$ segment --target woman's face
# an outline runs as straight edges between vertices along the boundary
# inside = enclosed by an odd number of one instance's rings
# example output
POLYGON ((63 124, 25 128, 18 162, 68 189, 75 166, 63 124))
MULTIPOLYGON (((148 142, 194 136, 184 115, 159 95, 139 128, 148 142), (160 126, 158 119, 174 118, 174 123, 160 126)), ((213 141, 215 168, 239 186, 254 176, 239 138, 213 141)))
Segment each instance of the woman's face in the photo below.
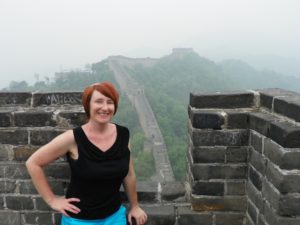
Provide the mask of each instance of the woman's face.
POLYGON ((105 96, 101 93, 99 91, 95 90, 92 94, 90 102, 90 119, 91 119, 100 123, 108 123, 112 118, 114 114, 115 108, 115 106, 113 100, 110 98, 105 96))

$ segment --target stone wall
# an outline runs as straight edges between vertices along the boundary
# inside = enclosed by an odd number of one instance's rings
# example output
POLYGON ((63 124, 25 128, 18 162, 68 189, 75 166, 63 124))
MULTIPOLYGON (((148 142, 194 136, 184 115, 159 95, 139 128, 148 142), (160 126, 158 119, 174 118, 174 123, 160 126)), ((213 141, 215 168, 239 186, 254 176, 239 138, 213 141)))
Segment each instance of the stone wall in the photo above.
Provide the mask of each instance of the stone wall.
POLYGON ((189 193, 192 210, 204 213, 211 212, 213 216, 213 224, 236 225, 300 225, 300 94, 277 89, 268 89, 259 91, 234 92, 226 93, 194 93, 190 94, 189 119, 188 179, 190 184, 189 193))

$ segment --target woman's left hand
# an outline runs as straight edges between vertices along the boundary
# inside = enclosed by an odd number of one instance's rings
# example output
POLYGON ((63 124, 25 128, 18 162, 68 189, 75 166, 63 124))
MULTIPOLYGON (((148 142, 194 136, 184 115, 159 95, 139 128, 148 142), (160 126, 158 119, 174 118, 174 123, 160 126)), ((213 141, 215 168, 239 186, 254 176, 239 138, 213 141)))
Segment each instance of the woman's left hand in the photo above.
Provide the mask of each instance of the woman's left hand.
POLYGON ((147 221, 147 214, 138 206, 131 208, 128 214, 128 220, 130 224, 131 225, 132 225, 132 219, 133 217, 136 221, 136 225, 144 225, 147 221))

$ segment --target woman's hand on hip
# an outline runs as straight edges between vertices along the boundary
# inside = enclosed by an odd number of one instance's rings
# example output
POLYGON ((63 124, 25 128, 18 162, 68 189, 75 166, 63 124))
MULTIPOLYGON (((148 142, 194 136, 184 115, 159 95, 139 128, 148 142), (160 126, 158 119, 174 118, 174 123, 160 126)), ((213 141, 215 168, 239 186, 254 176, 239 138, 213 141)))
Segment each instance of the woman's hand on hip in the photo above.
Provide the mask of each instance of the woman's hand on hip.
POLYGON ((74 202, 80 202, 80 199, 76 198, 70 198, 66 199, 65 197, 56 197, 52 199, 48 202, 49 205, 52 209, 57 211, 68 217, 70 217, 67 213, 66 211, 72 212, 72 213, 76 214, 80 212, 80 209, 71 203, 74 202))

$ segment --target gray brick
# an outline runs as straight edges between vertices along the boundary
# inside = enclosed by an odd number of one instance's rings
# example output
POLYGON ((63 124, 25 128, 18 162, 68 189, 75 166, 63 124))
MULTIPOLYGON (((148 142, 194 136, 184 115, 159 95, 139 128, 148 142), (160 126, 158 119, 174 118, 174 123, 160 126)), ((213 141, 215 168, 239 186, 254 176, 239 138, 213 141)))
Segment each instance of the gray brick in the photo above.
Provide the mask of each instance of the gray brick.
MULTIPOLYGON (((163 184, 162 185, 161 196, 162 200, 170 201, 174 201, 180 198, 184 198, 186 193, 186 191, 183 183, 181 182, 176 181, 172 182, 167 182, 163 184)), ((147 183, 149 183, 148 181, 147 183)))
POLYGON ((241 146, 243 147, 227 147, 226 152, 226 163, 247 163, 248 155, 248 150, 249 146, 245 147, 241 146))
POLYGON ((0 211, 0 225, 17 225, 21 224, 21 216, 20 214, 22 213, 15 211, 10 211, 6 210, 4 211, 0 211))
POLYGON ((247 212, 249 215, 251 219, 254 223, 255 224, 257 224, 258 218, 258 210, 255 205, 255 204, 252 203, 251 200, 248 200, 247 205, 247 212))
POLYGON ((247 207, 247 198, 244 196, 226 196, 222 197, 212 196, 201 196, 191 195, 191 205, 193 210, 198 211, 224 211, 241 212, 245 212, 245 211, 247 207))
POLYGON ((6 196, 6 201, 7 207, 8 209, 19 210, 32 210, 34 208, 33 201, 31 198, 32 197, 22 196, 6 196))
POLYGON ((64 130, 60 130, 46 129, 40 129, 38 130, 34 130, 30 131, 30 137, 31 143, 29 144, 36 145, 42 145, 46 144, 52 140, 53 139, 60 134, 64 132, 64 130))
POLYGON ((216 213, 216 221, 215 225, 242 225, 245 217, 244 213, 233 213, 228 212, 224 213, 216 213))
POLYGON ((262 155, 256 151, 251 148, 250 147, 249 154, 249 165, 253 166, 263 177, 265 174, 267 162, 266 158, 262 155))
POLYGON ((258 225, 269 225, 266 221, 264 216, 261 214, 259 214, 258 221, 258 225))
POLYGON ((262 189, 262 184, 263 178, 260 173, 251 166, 249 166, 249 178, 256 188, 261 191, 262 189))
POLYGON ((192 110, 191 113, 190 117, 192 126, 195 128, 206 129, 206 128, 211 129, 218 129, 216 130, 222 129, 221 126, 224 125, 224 120, 223 116, 219 113, 214 111, 213 112, 209 111, 202 111, 192 110))
POLYGON ((246 181, 244 180, 227 180, 225 184, 226 186, 226 195, 245 195, 246 183, 246 181))
POLYGON ((192 165, 192 173, 194 177, 195 180, 199 180, 218 179, 244 179, 246 178, 247 170, 247 165, 239 165, 241 164, 235 165, 230 165, 218 164, 220 165, 214 164, 196 164, 192 165))
POLYGON ((193 182, 191 187, 192 189, 192 193, 198 195, 204 195, 219 196, 223 196, 224 194, 224 182, 210 181, 197 181, 193 182))
POLYGON ((248 113, 242 112, 230 112, 226 111, 227 113, 227 128, 230 129, 247 129, 249 127, 248 124, 248 113))
POLYGON ((0 143, 3 144, 21 145, 23 145, 28 144, 28 133, 26 130, 18 129, 1 129, 0 132, 0 143))
POLYGON ((8 145, 4 145, 0 144, 0 161, 7 161, 11 160, 12 150, 12 148, 8 145))
POLYGON ((203 225, 212 224, 212 214, 205 212, 200 212, 200 213, 192 211, 190 208, 191 207, 178 207, 178 213, 179 217, 178 220, 178 224, 198 225, 203 225))
POLYGON ((252 220, 248 213, 246 213, 245 220, 245 225, 256 225, 252 220))
POLYGON ((267 137, 271 136, 270 135, 270 123, 279 119, 274 116, 274 115, 258 112, 254 112, 256 113, 249 113, 249 128, 267 137))
POLYGON ((297 93, 295 93, 291 96, 286 96, 276 97, 274 100, 274 112, 278 113, 293 119, 297 121, 298 122, 300 122, 300 103, 299 105, 300 99, 300 95, 297 93))
POLYGON ((4 173, 4 178, 15 179, 29 179, 30 177, 27 171, 26 167, 24 163, 13 162, 11 163, 7 163, 0 165, 2 166, 1 170, 2 169, 4 173))
POLYGON ((87 118, 85 112, 61 112, 58 114, 58 118, 61 118, 67 121, 68 123, 69 124, 75 126, 80 126, 84 124, 87 120, 87 118))
POLYGON ((148 215, 148 218, 147 225, 168 225, 173 224, 175 223, 174 208, 175 207, 169 206, 158 206, 154 207, 143 207, 143 208, 148 215))
POLYGON ((262 192, 256 189, 256 187, 252 184, 253 183, 248 181, 247 183, 246 192, 248 199, 251 200, 252 203, 254 203, 256 208, 260 211, 264 210, 263 209, 263 203, 262 192))
POLYGON ((284 147, 293 148, 300 148, 300 137, 299 139, 300 133, 300 127, 288 122, 274 122, 276 121, 270 123, 270 138, 276 142, 280 145, 284 147))
MULTIPOLYGON (((3 209, 4 208, 4 196, 2 197, 1 195, 0 198, 0 209, 3 209)), ((0 210, 0 212, 1 212, 1 211, 0 210)))
POLYGON ((36 210, 37 209, 39 211, 50 211, 52 210, 51 207, 49 207, 47 203, 40 197, 35 197, 36 210))
POLYGON ((36 127, 51 126, 55 126, 56 124, 56 122, 52 119, 53 113, 54 112, 35 111, 31 111, 33 112, 17 112, 14 114, 15 126, 20 127, 36 127))
POLYGON ((37 93, 33 94, 33 105, 34 107, 39 106, 52 105, 50 106, 65 105, 81 105, 82 93, 80 92, 54 92, 50 93, 37 93))
POLYGON ((12 180, 0 180, 0 193, 14 193, 16 186, 16 182, 12 180))
POLYGON ((192 152, 194 163, 224 163, 225 161, 225 153, 226 147, 221 147, 215 146, 217 147, 197 147, 192 150, 192 152))
POLYGON ((26 224, 44 225, 48 225, 53 224, 52 221, 52 217, 51 213, 47 212, 28 212, 24 213, 26 224))
POLYGON ((259 153, 263 153, 262 152, 263 136, 257 132, 253 130, 251 130, 250 133, 250 141, 249 139, 250 147, 251 145, 254 149, 255 150, 259 152, 259 153))
POLYGON ((38 146, 24 145, 13 146, 13 160, 18 161, 26 161, 38 148, 38 146))
POLYGON ((30 106, 31 100, 31 98, 32 94, 28 92, 14 92, 16 93, 10 92, 0 92, 0 106, 8 106, 17 105, 30 106))
POLYGON ((12 116, 11 112, 0 112, 0 127, 8 127, 13 125, 12 122, 12 116))
POLYGON ((214 92, 208 93, 191 93, 190 96, 190 104, 192 107, 199 108, 246 108, 253 107, 254 105, 254 94, 250 92, 239 92, 235 91, 235 92, 231 91, 233 92, 213 93, 214 92))
POLYGON ((58 179, 56 178, 65 179, 69 179, 70 177, 70 169, 68 163, 64 162, 60 162, 56 163, 52 163, 48 165, 44 168, 45 173, 48 177, 58 179))
POLYGON ((292 171, 291 172, 287 171, 283 172, 278 166, 276 166, 271 162, 269 162, 267 166, 266 175, 268 181, 272 183, 279 191, 279 192, 283 194, 296 192, 300 193, 300 184, 299 186, 300 180, 300 176, 299 172, 296 173, 292 171))
POLYGON ((239 146, 248 145, 248 139, 249 135, 247 130, 216 130, 194 130, 192 133, 192 140, 195 147, 202 146, 239 146))

